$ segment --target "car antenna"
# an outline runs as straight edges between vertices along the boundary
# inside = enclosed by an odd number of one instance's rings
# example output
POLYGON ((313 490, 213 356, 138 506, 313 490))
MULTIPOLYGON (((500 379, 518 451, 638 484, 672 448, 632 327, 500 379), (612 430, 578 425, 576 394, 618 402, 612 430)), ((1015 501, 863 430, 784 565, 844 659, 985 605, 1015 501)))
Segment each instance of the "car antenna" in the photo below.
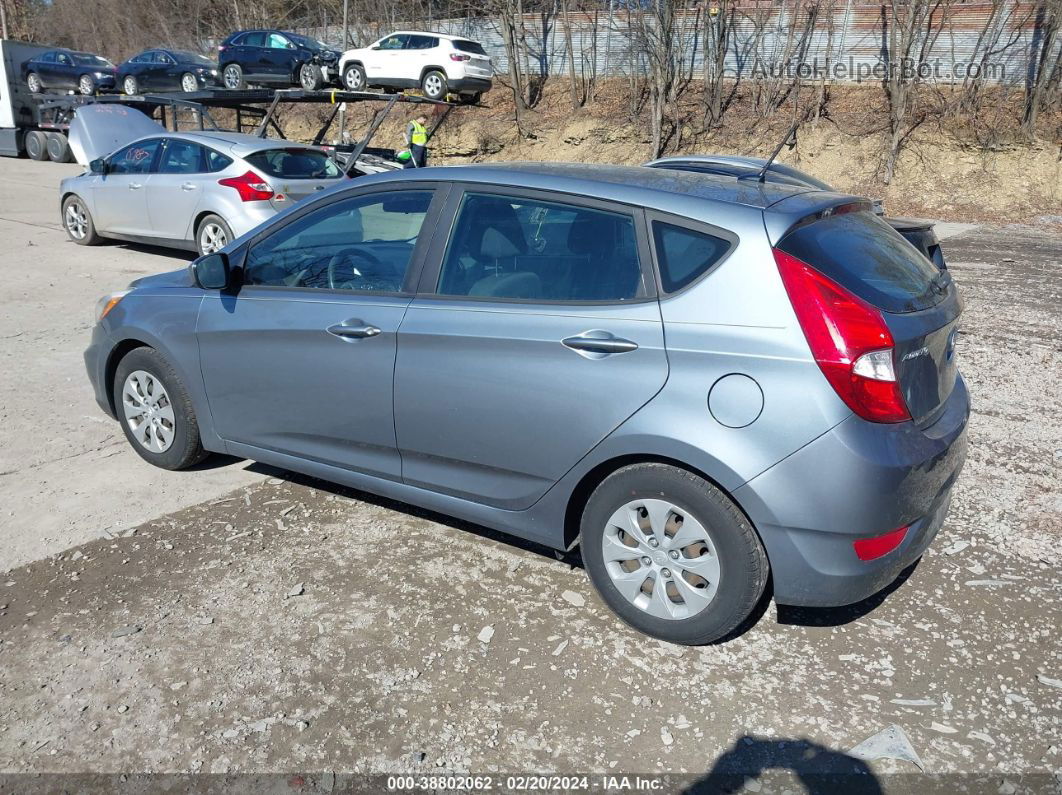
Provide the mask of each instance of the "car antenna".
POLYGON ((756 181, 763 183, 766 181, 766 176, 767 172, 783 147, 787 145, 791 148, 796 145, 796 134, 800 121, 794 123, 789 129, 785 137, 778 145, 756 176, 756 181))

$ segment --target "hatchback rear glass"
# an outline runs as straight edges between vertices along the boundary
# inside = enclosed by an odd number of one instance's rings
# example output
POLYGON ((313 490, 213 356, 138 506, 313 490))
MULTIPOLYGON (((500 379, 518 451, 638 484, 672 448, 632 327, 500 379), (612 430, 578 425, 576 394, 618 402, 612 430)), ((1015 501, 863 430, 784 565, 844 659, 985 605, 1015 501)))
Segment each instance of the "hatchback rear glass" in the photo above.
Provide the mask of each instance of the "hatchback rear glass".
POLYGON ((455 49, 465 52, 481 55, 488 55, 480 43, 469 40, 454 39, 452 43, 455 49))
POLYGON ((810 265, 862 299, 882 310, 893 313, 916 311, 930 307, 942 300, 949 278, 885 222, 867 210, 831 215, 796 227, 779 242, 778 248, 810 265))
POLYGON ((338 178, 342 173, 333 161, 323 152, 313 149, 293 148, 260 151, 244 157, 247 162, 269 176, 285 179, 319 179, 338 178))

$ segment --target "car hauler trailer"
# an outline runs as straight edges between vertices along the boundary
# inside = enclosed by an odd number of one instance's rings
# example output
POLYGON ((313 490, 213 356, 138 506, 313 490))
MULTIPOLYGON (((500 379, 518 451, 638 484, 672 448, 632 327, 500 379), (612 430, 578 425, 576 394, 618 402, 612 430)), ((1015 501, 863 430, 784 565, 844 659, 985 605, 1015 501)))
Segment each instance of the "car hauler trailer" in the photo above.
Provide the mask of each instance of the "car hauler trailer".
POLYGON ((37 102, 22 79, 22 64, 48 49, 46 47, 8 40, 0 39, 0 155, 16 157, 26 154, 40 160, 49 159, 51 147, 59 160, 65 154, 69 158, 65 136, 49 138, 50 128, 42 126, 37 102))

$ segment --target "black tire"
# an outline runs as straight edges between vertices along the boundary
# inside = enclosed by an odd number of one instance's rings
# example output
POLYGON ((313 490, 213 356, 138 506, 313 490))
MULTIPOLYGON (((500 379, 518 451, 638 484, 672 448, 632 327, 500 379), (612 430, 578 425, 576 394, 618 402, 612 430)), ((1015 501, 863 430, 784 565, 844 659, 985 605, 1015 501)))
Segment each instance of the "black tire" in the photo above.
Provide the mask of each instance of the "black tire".
POLYGON ((225 220, 218 215, 208 214, 201 219, 196 227, 195 237, 196 249, 201 256, 212 252, 218 250, 217 248, 207 248, 204 243, 204 233, 210 225, 221 229, 220 230, 224 235, 226 245, 235 239, 231 229, 225 220))
POLYGON ((77 86, 78 93, 88 96, 94 95, 96 92, 96 81, 93 75, 89 74, 84 74, 79 76, 77 86))
POLYGON ((365 71, 361 65, 357 64, 350 64, 345 69, 343 75, 343 84, 346 89, 352 91, 363 91, 367 90, 367 83, 365 71))
POLYGON ((46 145, 48 156, 52 161, 62 163, 71 162, 73 158, 70 149, 68 140, 65 134, 57 132, 48 132, 46 135, 46 145))
POLYGON ((463 104, 468 105, 474 105, 479 103, 482 97, 482 93, 476 93, 472 94, 467 94, 461 95, 461 100, 463 104))
POLYGON ((27 73, 27 88, 32 93, 39 93, 43 92, 44 86, 39 76, 34 72, 27 73))
POLYGON ((307 63, 299 67, 298 75, 299 85, 305 90, 319 90, 324 84, 324 78, 320 67, 315 64, 307 63))
POLYGON ((225 66, 222 71, 222 84, 225 88, 234 90, 247 88, 242 68, 239 64, 231 63, 225 66))
POLYGON ((26 132, 24 143, 27 156, 31 159, 37 161, 43 161, 48 159, 47 144, 47 138, 44 132, 36 130, 26 132))
POLYGON ((70 195, 64 201, 62 207, 62 221, 69 238, 74 242, 80 245, 97 245, 103 240, 95 230, 94 223, 90 212, 82 199, 76 195, 70 195), (84 233, 79 236, 77 229, 77 224, 71 216, 71 207, 75 207, 74 218, 79 214, 83 214, 84 220, 84 233))
POLYGON ((130 96, 139 94, 139 86, 138 79, 132 75, 127 75, 122 80, 122 89, 125 94, 130 96))
MULTIPOLYGON (((203 461, 209 455, 203 448, 191 398, 176 372, 167 360, 153 348, 141 347, 129 352, 118 364, 113 383, 115 408, 124 433, 131 446, 143 459, 160 468, 170 470, 184 469, 203 461), (133 372, 143 372, 162 385, 167 397, 166 403, 172 410, 172 439, 167 449, 157 452, 150 450, 137 437, 125 413, 123 389, 127 379, 133 372)), ((146 430, 143 435, 150 436, 152 430, 146 430)))
MULTIPOLYGON (((606 604, 630 626, 648 635, 670 642, 686 645, 702 645, 723 638, 742 625, 756 607, 766 587, 770 564, 757 534, 745 516, 725 494, 706 480, 687 471, 664 464, 646 463, 624 467, 606 478, 591 495, 584 509, 581 521, 581 545, 582 557, 592 583, 606 604), (644 499, 669 501, 686 516, 696 519, 705 529, 715 549, 719 570, 715 594, 704 608, 687 618, 658 618, 637 606, 618 590, 607 568, 602 543, 610 519, 615 512, 629 503, 644 499)), ((664 555, 662 546, 652 554, 664 555)), ((663 565, 677 566, 665 559, 663 565)))
POLYGON ((429 98, 435 100, 444 100, 448 93, 447 79, 444 73, 438 70, 430 70, 423 75, 421 82, 421 88, 424 94, 429 98))

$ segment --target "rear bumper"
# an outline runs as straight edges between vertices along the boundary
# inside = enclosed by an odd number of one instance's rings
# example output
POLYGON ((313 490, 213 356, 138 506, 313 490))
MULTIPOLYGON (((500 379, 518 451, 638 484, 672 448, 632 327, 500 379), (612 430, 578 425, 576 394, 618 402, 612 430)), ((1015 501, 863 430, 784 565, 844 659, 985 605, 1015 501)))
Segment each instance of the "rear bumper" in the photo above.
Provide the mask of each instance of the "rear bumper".
POLYGON ((487 78, 470 77, 466 76, 447 80, 447 84, 448 90, 452 93, 484 93, 488 91, 492 88, 492 80, 487 78))
POLYGON ((887 586, 930 545, 944 522, 950 502, 951 489, 965 461, 969 397, 964 383, 959 377, 940 417, 931 427, 920 430, 910 422, 897 425, 872 424, 853 416, 734 492, 759 532, 771 563, 776 602, 807 606, 839 606, 860 601, 887 586), (905 526, 910 526, 900 546, 876 560, 859 561, 852 544, 856 540, 884 534, 905 526))

